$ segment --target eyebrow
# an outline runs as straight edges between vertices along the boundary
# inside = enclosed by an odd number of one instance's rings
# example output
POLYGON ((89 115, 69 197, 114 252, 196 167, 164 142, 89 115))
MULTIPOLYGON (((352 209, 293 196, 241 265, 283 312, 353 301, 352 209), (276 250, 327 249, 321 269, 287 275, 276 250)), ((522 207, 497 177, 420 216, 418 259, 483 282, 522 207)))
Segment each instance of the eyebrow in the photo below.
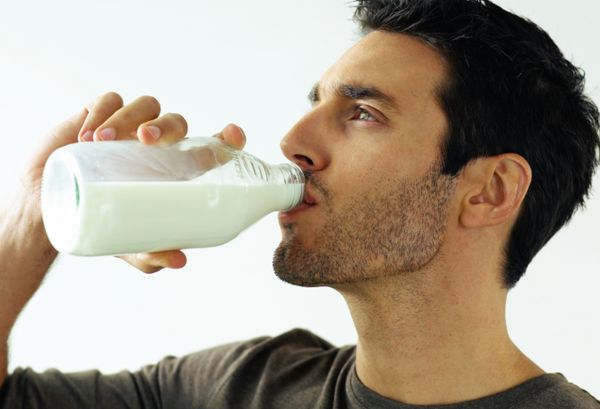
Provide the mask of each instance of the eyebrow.
MULTIPOLYGON (((369 86, 361 86, 349 84, 337 84, 332 87, 334 89, 336 94, 340 97, 353 100, 365 99, 379 102, 391 109, 398 110, 395 100, 391 97, 375 87, 369 86)), ((313 105, 320 101, 321 84, 317 83, 312 88, 308 95, 309 102, 313 105)))

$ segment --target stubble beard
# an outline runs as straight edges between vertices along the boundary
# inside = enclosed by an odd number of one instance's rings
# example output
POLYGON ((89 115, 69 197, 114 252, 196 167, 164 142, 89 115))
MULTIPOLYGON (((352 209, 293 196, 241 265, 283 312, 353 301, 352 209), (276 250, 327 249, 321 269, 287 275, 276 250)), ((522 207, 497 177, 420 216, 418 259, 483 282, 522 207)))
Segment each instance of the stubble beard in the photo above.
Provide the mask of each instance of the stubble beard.
MULTIPOLYGON (((455 180, 450 176, 440 174, 437 170, 433 170, 418 180, 401 183, 380 182, 372 188, 369 195, 351 200, 349 204, 335 214, 331 214, 327 201, 319 204, 322 208, 318 210, 328 219, 313 236, 317 242, 307 245, 298 237, 293 222, 282 226, 285 231, 284 237, 274 254, 273 265, 276 275, 285 282, 306 287, 354 283, 371 279, 417 271, 429 264, 439 251, 445 234, 449 202, 454 190, 455 180)), ((327 189, 315 180, 320 191, 327 189)))

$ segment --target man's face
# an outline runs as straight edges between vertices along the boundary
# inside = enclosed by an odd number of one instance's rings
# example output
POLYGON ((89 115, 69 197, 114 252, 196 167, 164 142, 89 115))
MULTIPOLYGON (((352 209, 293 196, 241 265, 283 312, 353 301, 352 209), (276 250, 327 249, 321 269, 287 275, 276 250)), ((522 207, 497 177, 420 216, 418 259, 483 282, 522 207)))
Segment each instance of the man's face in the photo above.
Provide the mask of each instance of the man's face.
POLYGON ((279 215, 283 241, 276 250, 273 263, 276 274, 283 280, 296 284, 310 286, 348 283, 421 269, 433 259, 443 242, 448 213, 448 203, 453 191, 454 180, 438 173, 441 158, 439 147, 447 128, 446 118, 436 99, 437 90, 444 82, 446 71, 443 59, 435 50, 415 38, 403 35, 376 31, 366 36, 325 73, 311 94, 313 109, 294 126, 281 142, 282 149, 288 158, 299 164, 308 174, 306 189, 316 204, 298 212, 279 215))

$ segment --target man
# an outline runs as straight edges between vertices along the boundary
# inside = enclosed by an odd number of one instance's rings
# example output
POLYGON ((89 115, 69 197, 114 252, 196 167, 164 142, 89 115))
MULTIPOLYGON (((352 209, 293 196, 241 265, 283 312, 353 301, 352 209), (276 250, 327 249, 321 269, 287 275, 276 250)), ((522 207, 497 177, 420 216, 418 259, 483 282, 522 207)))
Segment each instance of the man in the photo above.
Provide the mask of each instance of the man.
MULTIPOLYGON (((547 374, 516 347, 508 336, 504 315, 507 291, 516 284, 537 252, 585 201, 598 160, 598 109, 583 93, 583 75, 565 59, 550 38, 539 28, 485 0, 358 0, 356 16, 366 35, 320 78, 310 95, 314 107, 287 134, 280 145, 286 156, 303 168, 308 179, 304 207, 279 215, 283 238, 273 257, 275 273, 283 280, 303 286, 330 286, 340 291, 348 303, 358 334, 358 346, 336 348, 311 333, 297 330, 272 338, 260 338, 196 353, 179 359, 167 358, 138 372, 103 375, 95 371, 69 375, 51 371, 39 375, 20 368, 5 378, 0 397, 0 407, 215 408, 446 408, 600 408, 600 402, 558 374, 547 374)), ((124 107, 120 96, 110 92, 57 129, 29 166, 20 205, 3 215, 1 231, 1 333, 5 341, 22 306, 31 297, 56 254, 46 239, 40 216, 38 195, 41 171, 49 153, 66 143, 130 138, 133 134, 144 143, 171 143, 186 135, 186 121, 177 114, 161 115, 158 102, 145 96, 124 107)), ((179 251, 125 257, 129 262, 144 272, 185 265, 185 256, 179 251)), ((219 137, 239 148, 245 139, 239 127, 227 126, 219 137)))

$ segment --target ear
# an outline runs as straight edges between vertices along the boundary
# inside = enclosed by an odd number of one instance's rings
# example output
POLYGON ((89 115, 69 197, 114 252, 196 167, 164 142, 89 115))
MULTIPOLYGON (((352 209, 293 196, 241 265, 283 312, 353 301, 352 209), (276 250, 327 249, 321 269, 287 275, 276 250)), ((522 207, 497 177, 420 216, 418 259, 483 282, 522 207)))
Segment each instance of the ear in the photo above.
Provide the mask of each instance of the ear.
POLYGON ((464 181, 468 187, 467 192, 462 200, 461 207, 460 224, 468 228, 474 228, 499 225, 515 218, 525 197, 532 179, 532 172, 528 163, 522 156, 515 154, 505 154, 497 156, 482 158, 464 168, 463 175, 464 181))

